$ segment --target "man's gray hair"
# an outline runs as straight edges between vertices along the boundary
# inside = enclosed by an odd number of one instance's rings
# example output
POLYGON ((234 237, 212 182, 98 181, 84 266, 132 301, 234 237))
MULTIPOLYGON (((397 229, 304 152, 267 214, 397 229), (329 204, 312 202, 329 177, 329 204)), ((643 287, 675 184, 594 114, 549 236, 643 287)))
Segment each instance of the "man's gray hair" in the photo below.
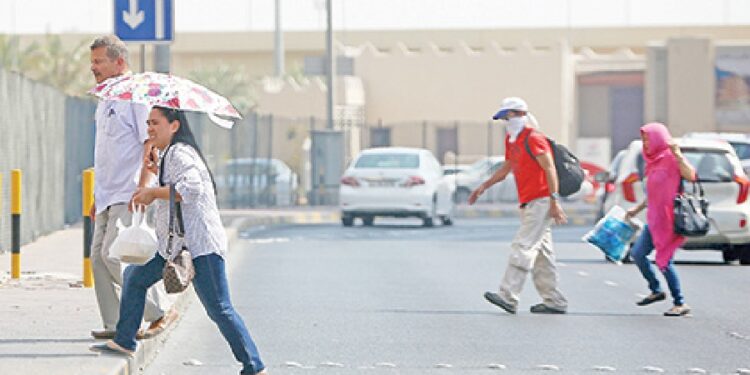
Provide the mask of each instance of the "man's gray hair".
POLYGON ((114 35, 106 35, 95 39, 90 46, 90 48, 92 51, 97 48, 106 47, 106 53, 108 58, 114 60, 120 57, 124 59, 125 63, 128 63, 129 52, 127 47, 124 42, 114 35))

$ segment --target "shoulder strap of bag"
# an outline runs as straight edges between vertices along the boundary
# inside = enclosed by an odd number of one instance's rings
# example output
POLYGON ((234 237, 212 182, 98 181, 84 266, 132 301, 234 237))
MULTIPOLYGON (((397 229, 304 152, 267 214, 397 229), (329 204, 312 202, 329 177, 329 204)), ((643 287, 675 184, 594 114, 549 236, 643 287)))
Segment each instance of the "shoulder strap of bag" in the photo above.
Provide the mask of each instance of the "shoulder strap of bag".
POLYGON ((158 178, 160 187, 161 186, 165 186, 167 184, 165 184, 163 179, 164 175, 164 167, 166 163, 166 159, 168 151, 171 149, 172 145, 171 145, 167 147, 167 148, 164 152, 161 158, 161 160, 159 164, 159 173, 158 178))
POLYGON ((171 258, 171 253, 172 245, 174 238, 175 234, 175 227, 174 223, 175 215, 175 189, 174 185, 170 185, 169 196, 169 216, 168 237, 168 241, 166 251, 168 256, 171 258))
POLYGON ((524 145, 527 152, 531 158, 531 159, 536 161, 536 159, 530 149, 529 142, 528 144, 529 137, 533 134, 534 130, 532 129, 527 135, 524 139, 524 145))
MULTIPOLYGON (((533 154, 531 150, 528 141, 529 143, 529 137, 536 131, 535 129, 531 129, 531 130, 524 140, 524 145, 527 152, 531 158, 533 160, 538 163, 539 163, 535 156, 533 154)), ((550 147, 551 152, 554 154, 554 150, 552 145, 545 135, 542 133, 550 147)))

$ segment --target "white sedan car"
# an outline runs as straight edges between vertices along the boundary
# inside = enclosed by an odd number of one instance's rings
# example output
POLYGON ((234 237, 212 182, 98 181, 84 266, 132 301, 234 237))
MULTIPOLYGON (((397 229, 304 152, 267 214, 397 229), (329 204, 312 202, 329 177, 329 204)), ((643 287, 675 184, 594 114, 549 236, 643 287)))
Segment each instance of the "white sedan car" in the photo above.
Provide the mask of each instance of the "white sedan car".
POLYGON ((422 219, 424 226, 431 227, 439 218, 444 225, 452 225, 453 202, 452 198, 454 186, 445 179, 440 165, 431 152, 425 149, 413 148, 388 147, 364 150, 355 159, 347 169, 341 179, 339 202, 341 211, 341 218, 343 226, 351 226, 356 218, 361 218, 364 225, 372 225, 376 216, 405 217, 417 217, 422 219))

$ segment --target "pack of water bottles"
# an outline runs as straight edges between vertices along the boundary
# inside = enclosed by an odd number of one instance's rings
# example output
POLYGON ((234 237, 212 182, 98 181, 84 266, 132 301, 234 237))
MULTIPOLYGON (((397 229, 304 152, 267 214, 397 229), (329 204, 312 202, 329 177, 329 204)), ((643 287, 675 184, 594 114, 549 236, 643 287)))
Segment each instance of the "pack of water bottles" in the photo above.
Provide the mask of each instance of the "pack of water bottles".
POLYGON ((639 231, 643 226, 642 222, 636 218, 625 220, 626 211, 618 206, 613 206, 603 218, 599 220, 592 230, 582 237, 583 240, 595 246, 604 252, 605 256, 612 261, 619 262, 626 256, 630 243, 634 241, 639 231))

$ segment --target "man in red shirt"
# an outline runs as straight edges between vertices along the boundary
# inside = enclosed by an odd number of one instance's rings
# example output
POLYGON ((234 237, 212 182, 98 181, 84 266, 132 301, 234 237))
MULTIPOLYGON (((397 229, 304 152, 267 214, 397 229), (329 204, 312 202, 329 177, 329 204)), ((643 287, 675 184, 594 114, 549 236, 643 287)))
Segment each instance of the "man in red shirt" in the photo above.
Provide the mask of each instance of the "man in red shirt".
POLYGON ((512 171, 514 175, 520 203, 521 226, 511 244, 511 253, 506 271, 497 293, 487 291, 484 296, 488 301, 512 314, 516 313, 518 302, 527 275, 531 270, 533 281, 543 301, 531 307, 531 313, 549 313, 564 314, 567 310, 567 301, 558 287, 558 273, 556 267, 551 234, 551 223, 563 224, 568 220, 559 202, 558 181, 551 148, 545 136, 534 129, 529 122, 528 108, 523 98, 511 97, 503 100, 501 109, 493 116, 494 121, 500 119, 504 121, 507 133, 505 141, 505 163, 492 176, 473 191, 469 198, 469 204, 473 204, 482 193, 496 183, 501 181, 512 171), (525 145, 527 143, 533 157, 531 156, 525 145))

